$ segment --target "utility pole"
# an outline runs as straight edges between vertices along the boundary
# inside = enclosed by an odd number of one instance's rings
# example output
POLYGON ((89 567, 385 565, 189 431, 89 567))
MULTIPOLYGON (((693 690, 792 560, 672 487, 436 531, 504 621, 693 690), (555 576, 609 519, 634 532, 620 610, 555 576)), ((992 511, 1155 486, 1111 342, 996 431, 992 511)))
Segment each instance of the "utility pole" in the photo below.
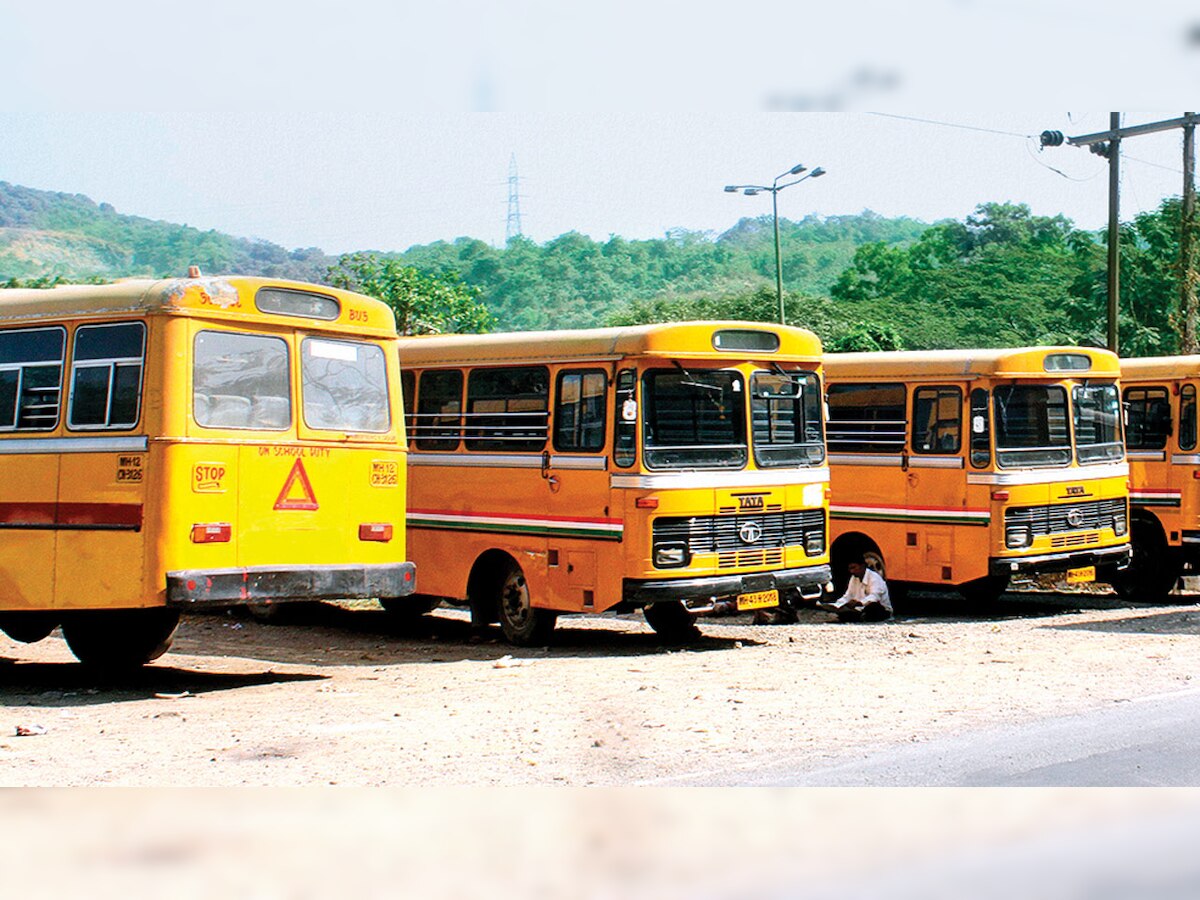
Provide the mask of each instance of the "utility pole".
POLYGON ((1183 126, 1183 185, 1180 242, 1180 309, 1182 322, 1181 351, 1185 354, 1195 354, 1200 348, 1197 332, 1197 277, 1194 248, 1195 216, 1195 126, 1190 120, 1193 113, 1185 113, 1189 122, 1183 126))
POLYGON ((1188 112, 1179 118, 1132 126, 1120 127, 1120 113, 1110 113, 1110 127, 1107 131, 1067 138, 1061 131, 1045 130, 1040 135, 1041 147, 1061 146, 1064 142, 1077 147, 1088 147, 1090 151, 1109 158, 1108 287, 1108 347, 1118 353, 1119 267, 1119 151, 1121 141, 1133 137, 1179 128, 1183 130, 1184 180, 1180 238, 1181 254, 1180 292, 1181 346, 1184 353, 1195 353, 1198 348, 1196 286, 1198 281, 1195 262, 1193 226, 1195 215, 1194 160, 1194 126, 1200 122, 1200 116, 1193 112, 1188 112))
MULTIPOLYGON (((1107 282, 1107 347, 1114 353, 1119 353, 1119 302, 1120 280, 1119 249, 1119 190, 1120 136, 1114 136, 1108 144, 1109 180, 1107 282)), ((1110 129, 1116 133, 1120 128, 1120 113, 1113 111, 1110 115, 1110 129)))
POLYGON ((508 180, 508 204, 506 228, 506 243, 522 234, 521 218, 519 200, 519 179, 515 154, 514 152, 510 159, 510 164, 508 180))

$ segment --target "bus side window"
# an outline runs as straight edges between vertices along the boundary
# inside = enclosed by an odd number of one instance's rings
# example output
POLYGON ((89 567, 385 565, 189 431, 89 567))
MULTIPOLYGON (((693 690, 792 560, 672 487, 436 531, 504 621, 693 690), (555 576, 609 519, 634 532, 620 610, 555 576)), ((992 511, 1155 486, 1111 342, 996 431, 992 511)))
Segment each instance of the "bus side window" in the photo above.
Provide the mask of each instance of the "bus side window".
POLYGON ((545 367, 498 367, 474 369, 470 373, 467 386, 466 435, 466 449, 474 451, 519 452, 542 451, 548 438, 549 395, 549 370, 545 367))
POLYGON ((198 425, 207 428, 231 428, 282 431, 291 425, 290 388, 290 355, 287 343, 279 338, 260 335, 205 330, 196 334, 193 356, 193 415, 198 425))
POLYGON ((406 431, 411 439, 414 427, 415 399, 415 377, 413 372, 405 369, 401 374, 401 389, 406 431))
POLYGON ((624 369, 617 374, 614 409, 615 422, 613 458, 616 465, 625 468, 633 466, 636 461, 637 424, 636 373, 635 369, 624 369))
POLYGON ((463 376, 460 369, 427 370, 420 374, 417 410, 413 426, 416 448, 423 450, 454 450, 458 448, 461 436, 463 376))
POLYGON ((989 400, 988 391, 981 388, 973 389, 970 396, 970 457, 972 466, 978 468, 987 468, 991 463, 989 412, 989 400))
POLYGON ((912 446, 913 452, 924 454, 958 454, 961 448, 961 417, 962 395, 957 387, 922 387, 915 390, 913 397, 913 423, 912 446))
POLYGON ((1165 448, 1171 429, 1171 412, 1166 387, 1130 387, 1125 390, 1124 397, 1128 418, 1126 437, 1127 447, 1132 450, 1160 450, 1165 448))
POLYGON ((905 388, 904 384, 833 384, 828 386, 828 397, 829 418, 827 428, 828 450, 833 453, 902 454, 906 443, 905 388))
POLYGON ((1197 408, 1196 389, 1194 385, 1189 384, 1182 387, 1180 396, 1179 448, 1183 451, 1190 451, 1195 449, 1197 444, 1197 408))
POLYGON ((75 331, 72 365, 68 425, 72 429, 130 429, 139 421, 141 388, 145 348, 145 324, 140 322, 81 326, 75 331))
POLYGON ((603 370, 574 370, 560 372, 557 386, 554 423, 554 448, 561 452, 594 452, 602 450, 605 443, 607 376, 603 370))
POLYGON ((66 330, 60 327, 33 329, 19 329, 0 332, 0 431, 37 431, 52 430, 58 426, 63 366, 65 354, 66 330))

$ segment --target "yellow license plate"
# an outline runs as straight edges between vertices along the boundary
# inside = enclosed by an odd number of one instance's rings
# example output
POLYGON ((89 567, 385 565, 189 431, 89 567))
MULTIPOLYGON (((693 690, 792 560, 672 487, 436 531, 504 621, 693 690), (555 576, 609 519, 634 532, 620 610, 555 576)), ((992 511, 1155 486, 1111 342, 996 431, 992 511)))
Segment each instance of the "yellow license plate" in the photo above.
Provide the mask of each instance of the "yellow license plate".
POLYGON ((767 590, 737 595, 737 610, 742 611, 779 606, 779 590, 767 590))
POLYGON ((1092 566, 1068 570, 1066 580, 1067 584, 1077 584, 1090 583, 1096 581, 1096 568, 1092 566))

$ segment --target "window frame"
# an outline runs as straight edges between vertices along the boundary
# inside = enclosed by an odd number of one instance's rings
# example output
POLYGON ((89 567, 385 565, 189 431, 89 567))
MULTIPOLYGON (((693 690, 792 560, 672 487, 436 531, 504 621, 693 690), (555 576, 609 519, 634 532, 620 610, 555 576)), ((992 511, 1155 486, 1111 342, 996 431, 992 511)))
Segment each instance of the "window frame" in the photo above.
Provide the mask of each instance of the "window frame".
POLYGON ((1180 387, 1177 440, 1180 451, 1188 452, 1195 451, 1197 444, 1198 426, 1197 390, 1195 384, 1187 383, 1180 387), (1190 408, 1190 424, 1185 418, 1185 404, 1190 408), (1185 428, 1190 428, 1190 440, 1185 444, 1185 428))
POLYGON ((613 395, 614 399, 612 415, 614 424, 613 437, 613 464, 620 468, 630 468, 636 465, 639 457, 639 421, 641 415, 638 397, 640 378, 637 369, 633 367, 619 369, 613 381, 613 395), (629 401, 633 403, 634 416, 630 419, 624 418, 624 408, 629 401), (622 394, 628 395, 622 400, 622 394))
POLYGON ((416 450, 434 452, 455 452, 463 447, 466 375, 461 367, 440 367, 420 370, 416 383, 416 401, 414 417, 412 444, 416 450), (456 424, 445 427, 454 429, 454 434, 427 436, 424 429, 435 427, 422 424, 420 420, 426 415, 442 419, 443 414, 435 412, 426 413, 421 410, 427 391, 425 385, 426 377, 453 376, 458 377, 456 424))
POLYGON ((976 387, 969 392, 969 451, 970 463, 973 468, 980 469, 991 468, 992 462, 991 392, 986 388, 976 387), (984 423, 984 431, 977 436, 974 430, 974 418, 981 413, 984 423))
POLYGON ((806 369, 799 363, 792 369, 757 369, 751 373, 749 381, 749 395, 750 437, 756 469, 811 468, 825 465, 827 454, 823 402, 823 387, 820 373, 814 369, 806 369), (818 439, 788 444, 779 444, 768 441, 760 444, 757 433, 756 404, 766 403, 766 413, 769 426, 774 404, 788 401, 799 404, 804 425, 815 424, 818 431, 818 439), (799 375, 804 385, 803 391, 808 391, 811 381, 811 396, 802 396, 798 398, 762 397, 757 393, 760 376, 790 378, 794 382, 799 375), (772 461, 767 454, 772 450, 782 448, 804 448, 804 461, 772 461), (807 418, 810 403, 815 403, 815 418, 810 422, 807 418), (810 447, 819 446, 820 454, 812 454, 810 447))
POLYGON ((462 443, 467 452, 494 453, 542 453, 550 443, 551 383, 549 365, 531 365, 482 366, 473 368, 467 373, 462 416, 462 443), (493 373, 540 372, 544 374, 545 381, 544 408, 540 411, 511 411, 506 407, 515 399, 511 397, 502 398, 506 408, 503 412, 491 412, 477 413, 472 410, 473 401, 497 399, 493 397, 472 397, 472 384, 475 379, 493 373), (543 416, 541 440, 534 437, 490 437, 480 434, 480 426, 473 424, 472 419, 476 421, 506 416, 543 416))
POLYGON ((145 320, 131 320, 118 322, 86 323, 78 325, 71 336, 71 352, 65 422, 67 430, 72 432, 127 431, 137 429, 141 421, 148 342, 148 330, 145 320), (134 325, 141 330, 140 339, 141 352, 139 357, 102 357, 80 361, 77 352, 78 341, 81 333, 103 329, 122 328, 134 325), (73 422, 76 397, 76 375, 82 369, 107 369, 109 374, 105 421, 101 424, 77 424, 73 422), (136 360, 138 369, 135 415, 131 423, 111 423, 118 367, 122 365, 129 366, 136 360))
POLYGON ((1149 452, 1164 451, 1172 438, 1173 424, 1173 413, 1170 400, 1171 392, 1165 384, 1135 384, 1123 386, 1120 397, 1121 404, 1126 420, 1123 424, 1124 437, 1127 450, 1137 452, 1145 451, 1149 452), (1146 430, 1144 422, 1148 421, 1148 412, 1152 393, 1156 395, 1154 402, 1158 402, 1157 395, 1161 395, 1161 401, 1166 407, 1166 417, 1159 420, 1160 424, 1166 424, 1161 436, 1161 443, 1154 445, 1148 445, 1142 441, 1146 430), (1141 403, 1143 424, 1138 428, 1137 443, 1130 442, 1133 403, 1141 403), (1140 401, 1130 400, 1130 393, 1139 392, 1143 395, 1140 401))
POLYGON ((642 403, 641 412, 641 439, 644 468, 655 471, 701 470, 706 471, 731 470, 746 470, 751 459, 748 386, 749 381, 740 369, 728 367, 710 367, 691 369, 664 366, 644 369, 640 373, 642 403), (716 374, 730 377, 729 394, 740 398, 740 408, 730 421, 736 439, 740 430, 741 443, 710 445, 701 444, 669 445, 652 445, 650 433, 652 424, 658 421, 658 395, 656 391, 658 378, 700 377, 704 374, 716 374), (680 462, 665 462, 659 458, 652 461, 652 455, 679 452, 701 453, 710 449, 742 452, 740 458, 735 457, 728 462, 712 461, 698 458, 680 462))
POLYGON ((307 430, 315 432, 350 434, 366 436, 382 436, 390 433, 393 425, 392 418, 390 382, 388 371, 387 351, 383 347, 373 341, 321 335, 305 334, 300 337, 298 350, 299 368, 298 366, 301 420, 307 430), (357 348, 371 348, 378 352, 382 367, 384 396, 383 405, 386 420, 383 429, 373 429, 321 426, 309 423, 307 404, 307 393, 305 389, 305 349, 311 342, 348 345, 357 348))
MULTIPOLYGON (((608 400, 611 385, 608 372, 604 368, 589 367, 583 368, 559 369, 555 378, 552 414, 550 420, 551 441, 554 451, 562 453, 602 453, 607 446, 608 400), (580 378, 580 397, 577 405, 581 410, 584 405, 583 387, 589 375, 598 375, 604 382, 599 420, 600 433, 598 446, 563 446, 559 440, 560 434, 559 427, 562 405, 562 392, 563 382, 566 377, 576 376, 580 378)), ((582 422, 578 422, 576 429, 582 431, 582 422)))
MULTIPOLYGON (((912 454, 923 456, 960 456, 963 449, 963 392, 961 386, 949 384, 923 384, 912 389, 909 405, 909 433, 908 446, 912 454), (954 449, 923 449, 918 446, 918 430, 917 405, 920 400, 921 394, 926 392, 935 392, 935 406, 940 404, 943 395, 953 394, 957 402, 957 431, 954 449)), ((935 429, 942 420, 938 418, 935 422, 935 429)))
MULTIPOLYGON (((826 384, 826 400, 828 407, 825 435, 828 453, 835 454, 873 455, 902 457, 907 450, 910 430, 908 418, 909 412, 909 385, 903 381, 860 382, 847 381, 826 384), (848 394, 855 390, 863 390, 872 388, 899 389, 901 393, 900 404, 893 404, 902 411, 902 420, 885 419, 869 420, 841 420, 859 423, 897 425, 901 426, 900 437, 885 445, 860 449, 850 449, 834 446, 833 427, 839 420, 835 419, 833 413, 834 408, 833 397, 842 393, 848 394)), ((871 440, 847 439, 838 439, 836 443, 870 445, 871 440)), ((859 437, 869 438, 872 433, 864 431, 859 437)))
POLYGON ((250 431, 278 434, 293 430, 296 421, 295 410, 295 373, 292 362, 292 346, 286 338, 277 334, 271 334, 255 331, 240 331, 215 328, 200 328, 193 335, 189 375, 190 397, 190 418, 197 426, 206 430, 227 431, 250 431), (287 395, 289 415, 287 424, 280 427, 273 427, 246 425, 214 425, 202 423, 196 414, 195 397, 198 393, 196 376, 197 366, 197 342, 205 334, 232 335, 236 337, 275 341, 281 344, 285 350, 287 395))
POLYGON ((67 364, 67 328, 63 325, 44 325, 38 326, 0 329, 0 334, 12 334, 36 332, 58 332, 60 337, 60 347, 58 365, 59 373, 54 418, 52 423, 35 427, 21 425, 22 405, 21 401, 24 378, 24 368, 30 366, 52 366, 56 363, 45 361, 34 361, 0 364, 0 371, 15 371, 17 375, 17 383, 14 398, 13 423, 11 427, 0 425, 0 434, 27 433, 43 433, 58 430, 63 418, 63 394, 68 369, 67 364))

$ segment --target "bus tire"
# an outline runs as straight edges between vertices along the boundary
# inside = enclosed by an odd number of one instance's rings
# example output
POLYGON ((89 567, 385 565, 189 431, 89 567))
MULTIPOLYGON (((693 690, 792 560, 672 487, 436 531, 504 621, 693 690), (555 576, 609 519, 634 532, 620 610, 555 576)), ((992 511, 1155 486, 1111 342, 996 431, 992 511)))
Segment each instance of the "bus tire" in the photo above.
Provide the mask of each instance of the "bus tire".
POLYGON ((1170 592, 1175 586, 1182 573, 1182 562, 1179 557, 1168 545, 1162 528, 1156 520, 1137 515, 1131 524, 1132 557, 1129 566, 1112 578, 1112 586, 1123 600, 1146 603, 1161 604, 1168 601, 1170 592))
POLYGON ((29 644, 38 642, 50 635, 53 630, 58 626, 59 620, 54 614, 41 612, 0 613, 0 628, 8 637, 17 642, 29 644))
POLYGON ((557 615, 551 611, 534 608, 527 581, 521 568, 515 561, 510 561, 499 573, 496 602, 501 628, 506 640, 517 646, 541 646, 548 643, 556 622, 557 615))
POLYGON ((82 664, 101 669, 112 670, 133 669, 155 660, 169 648, 179 621, 178 610, 160 607, 154 608, 123 610, 101 610, 72 613, 64 617, 62 625, 63 635, 71 651, 82 664))
POLYGON ((695 622, 695 617, 686 609, 681 601, 665 601, 647 605, 642 611, 646 621, 665 644, 682 644, 698 639, 701 633, 695 622))
POLYGON ((426 595, 413 595, 404 597, 379 598, 379 603, 390 616, 402 621, 413 621, 437 608, 440 603, 440 598, 426 595))

